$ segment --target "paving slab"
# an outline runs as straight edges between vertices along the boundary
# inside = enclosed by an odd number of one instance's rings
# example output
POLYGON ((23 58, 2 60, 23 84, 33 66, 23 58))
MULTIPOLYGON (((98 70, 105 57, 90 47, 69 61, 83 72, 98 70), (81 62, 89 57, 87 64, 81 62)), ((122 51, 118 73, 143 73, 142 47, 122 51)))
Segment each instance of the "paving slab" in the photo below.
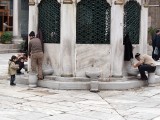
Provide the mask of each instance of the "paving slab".
MULTIPOLYGON (((93 93, 88 90, 56 90, 45 88, 38 87, 36 88, 30 88, 26 85, 18 84, 14 87, 9 85, 9 80, 0 78, 0 120, 160 120, 160 84, 150 85, 147 87, 143 87, 135 89, 121 90, 109 90, 101 91, 97 93, 93 93)), ((0 61, 4 64, 0 64, 0 73, 6 73, 7 71, 6 67, 8 66, 8 59, 15 53, 11 53, 7 54, 4 54, 7 61, 4 61, 2 57, 0 57, 0 61)))
POLYGON ((0 79, 6 79, 8 75, 8 62, 12 55, 17 55, 17 53, 8 53, 6 54, 0 54, 0 79))

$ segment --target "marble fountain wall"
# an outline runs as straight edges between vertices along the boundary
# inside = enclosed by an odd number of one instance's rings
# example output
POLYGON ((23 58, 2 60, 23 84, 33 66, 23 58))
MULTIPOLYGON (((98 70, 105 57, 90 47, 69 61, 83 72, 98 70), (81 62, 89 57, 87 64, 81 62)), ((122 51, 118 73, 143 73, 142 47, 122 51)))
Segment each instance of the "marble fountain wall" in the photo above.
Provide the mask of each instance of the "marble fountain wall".
MULTIPOLYGON (((102 72, 101 78, 106 78, 110 76, 118 76, 122 77, 125 70, 124 70, 127 63, 124 62, 123 58, 124 54, 123 37, 123 17, 124 9, 123 11, 124 6, 122 5, 116 5, 114 4, 115 0, 107 0, 111 5, 111 40, 110 38, 111 43, 109 44, 102 44, 104 45, 96 44, 76 44, 76 1, 74 0, 72 4, 63 4, 63 2, 59 1, 61 4, 61 40, 60 44, 57 44, 45 43, 45 62, 49 59, 52 66, 54 70, 54 75, 57 76, 66 76, 85 77, 85 71, 92 68, 92 66, 99 68, 102 72)), ((147 53, 147 40, 148 18, 148 8, 147 8, 142 5, 141 11, 141 15, 140 38, 140 43, 137 45, 133 45, 135 46, 134 51, 134 53, 139 52, 143 54, 143 53, 147 53)), ((39 0, 38 1, 35 6, 29 6, 29 31, 33 30, 37 32, 38 24, 38 9, 37 5, 41 1, 39 0)), ((140 4, 141 4, 141 0, 137 0, 140 4)), ((127 2, 128 0, 124 1, 127 2)))

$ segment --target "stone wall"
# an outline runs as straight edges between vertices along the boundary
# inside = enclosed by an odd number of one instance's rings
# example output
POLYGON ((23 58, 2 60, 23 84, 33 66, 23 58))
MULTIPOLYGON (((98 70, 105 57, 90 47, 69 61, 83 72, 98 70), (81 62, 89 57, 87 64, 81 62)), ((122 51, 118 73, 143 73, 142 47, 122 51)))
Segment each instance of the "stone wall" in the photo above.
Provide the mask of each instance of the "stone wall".
MULTIPOLYGON (((150 24, 149 28, 151 26, 155 28, 160 28, 160 7, 149 7, 149 26, 150 24)), ((150 0, 150 5, 157 5, 160 3, 158 1, 160 0, 150 0)))

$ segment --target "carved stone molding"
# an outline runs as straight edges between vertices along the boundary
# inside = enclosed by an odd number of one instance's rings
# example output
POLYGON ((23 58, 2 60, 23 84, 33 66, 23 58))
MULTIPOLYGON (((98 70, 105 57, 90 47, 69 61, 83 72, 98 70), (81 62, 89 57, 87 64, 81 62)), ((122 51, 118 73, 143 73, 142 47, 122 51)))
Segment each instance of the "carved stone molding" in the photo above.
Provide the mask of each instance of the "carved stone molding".
MULTIPOLYGON (((112 0, 105 0, 111 5, 112 5, 112 0)), ((81 2, 81 0, 73 0, 77 3, 81 2)))
POLYGON ((116 5, 123 5, 124 4, 124 0, 117 0, 113 3, 116 5))
POLYGON ((74 2, 71 0, 63 0, 63 4, 72 4, 74 2))
POLYGON ((30 6, 34 6, 35 4, 35 0, 29 0, 29 4, 30 6))

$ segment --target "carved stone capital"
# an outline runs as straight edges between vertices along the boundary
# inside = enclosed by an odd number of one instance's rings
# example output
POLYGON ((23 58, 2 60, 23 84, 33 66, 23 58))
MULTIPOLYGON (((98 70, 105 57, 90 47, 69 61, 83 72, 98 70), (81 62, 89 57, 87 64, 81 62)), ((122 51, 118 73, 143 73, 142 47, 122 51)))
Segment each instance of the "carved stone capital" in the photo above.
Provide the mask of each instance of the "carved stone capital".
POLYGON ((29 0, 29 4, 30 6, 34 6, 35 4, 35 0, 29 0))
POLYGON ((71 0, 63 0, 63 4, 72 4, 74 2, 71 0))
POLYGON ((124 4, 124 0, 117 0, 113 3, 116 5, 123 5, 124 4))

